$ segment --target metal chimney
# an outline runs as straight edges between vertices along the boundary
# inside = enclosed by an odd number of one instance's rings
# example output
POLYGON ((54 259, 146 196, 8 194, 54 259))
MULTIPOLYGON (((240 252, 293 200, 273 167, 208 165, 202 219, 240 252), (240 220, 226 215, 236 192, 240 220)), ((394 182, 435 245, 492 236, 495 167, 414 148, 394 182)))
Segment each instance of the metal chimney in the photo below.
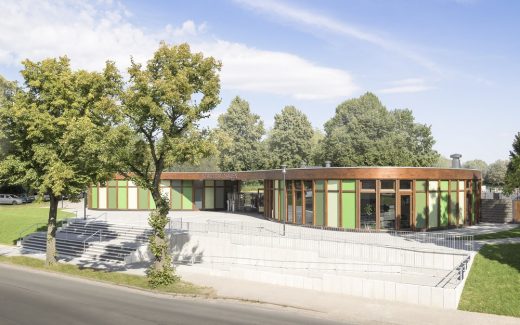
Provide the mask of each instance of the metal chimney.
POLYGON ((325 167, 329 168, 330 166, 331 168, 331 161, 327 160, 326 162, 325 160, 325 167))
POLYGON ((449 157, 452 158, 452 168, 462 168, 461 164, 460 159, 462 156, 461 154, 453 154, 449 157))
POLYGON ((302 161, 300 165, 300 168, 306 168, 306 162, 304 161, 302 161))

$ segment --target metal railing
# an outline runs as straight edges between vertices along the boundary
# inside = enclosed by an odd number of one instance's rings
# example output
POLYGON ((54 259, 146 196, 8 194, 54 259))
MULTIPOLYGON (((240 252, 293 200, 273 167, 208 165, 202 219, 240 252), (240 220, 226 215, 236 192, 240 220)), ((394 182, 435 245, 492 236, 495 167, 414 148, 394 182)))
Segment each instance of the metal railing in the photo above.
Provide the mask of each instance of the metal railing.
POLYGON ((31 225, 24 228, 23 229, 19 234, 18 239, 23 242, 23 239, 25 238, 22 237, 25 233, 26 235, 35 231, 32 229, 36 228, 37 231, 39 225, 48 225, 45 223, 34 223, 36 224, 31 224, 31 225), (29 230, 33 230, 32 231, 28 232, 29 230))
POLYGON ((304 251, 310 255, 314 256, 324 264, 333 259, 335 263, 342 260, 351 263, 359 263, 393 265, 420 270, 431 269, 439 269, 445 276, 449 272, 454 274, 449 281, 454 282, 460 281, 460 272, 465 272, 465 268, 461 268, 461 263, 467 259, 473 249, 473 235, 458 235, 438 233, 421 233, 402 231, 335 231, 323 230, 287 225, 285 235, 281 224, 262 224, 235 223, 220 221, 202 223, 188 222, 175 219, 171 222, 171 228, 179 234, 184 232, 191 233, 197 233, 229 240, 232 244, 304 251))
POLYGON ((85 253, 87 245, 89 239, 94 237, 95 236, 99 233, 99 242, 103 241, 102 240, 102 230, 99 230, 92 234, 84 240, 83 241, 83 253, 85 253))

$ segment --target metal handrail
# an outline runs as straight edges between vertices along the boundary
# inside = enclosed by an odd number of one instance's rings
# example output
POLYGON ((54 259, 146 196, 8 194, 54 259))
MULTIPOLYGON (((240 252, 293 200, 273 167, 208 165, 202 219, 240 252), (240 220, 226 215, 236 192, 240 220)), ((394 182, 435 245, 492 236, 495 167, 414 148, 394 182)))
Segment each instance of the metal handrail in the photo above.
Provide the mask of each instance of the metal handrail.
POLYGON ((23 241, 22 234, 28 230, 31 229, 36 226, 41 225, 46 225, 46 223, 34 223, 36 224, 31 224, 31 225, 25 228, 21 231, 20 230, 19 237, 17 237, 23 241))
POLYGON ((107 212, 104 212, 102 213, 98 216, 93 219, 88 221, 84 223, 84 227, 86 227, 91 223, 99 219, 104 216, 105 216, 105 223, 107 220, 107 212))
POLYGON ((98 230, 94 233, 92 234, 83 241, 83 254, 86 250, 86 244, 89 239, 93 237, 98 233, 99 233, 99 242, 101 242, 102 238, 102 230, 100 230, 102 229, 98 230))

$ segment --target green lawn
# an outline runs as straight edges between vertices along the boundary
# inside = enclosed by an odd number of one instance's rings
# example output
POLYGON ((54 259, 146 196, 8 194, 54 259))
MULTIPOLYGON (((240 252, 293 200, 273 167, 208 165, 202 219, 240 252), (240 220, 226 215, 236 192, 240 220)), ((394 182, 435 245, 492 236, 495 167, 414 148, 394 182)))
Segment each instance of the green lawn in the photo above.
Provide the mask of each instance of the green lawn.
MULTIPOLYGON (((8 205, 0 205, 0 243, 5 244, 14 244, 18 238, 21 230, 37 223, 41 223, 46 224, 48 219, 49 207, 49 203, 30 203, 32 204, 16 205, 12 206, 8 205)), ((75 216, 71 213, 65 212, 58 210, 58 220, 75 216)), ((37 230, 44 230, 47 228, 43 225, 39 225, 25 231, 24 235, 28 234, 37 230)))
POLYGON ((520 237, 520 226, 510 230, 492 233, 487 234, 475 235, 474 238, 475 240, 496 239, 511 238, 516 237, 520 237))
POLYGON ((88 268, 82 268, 75 265, 59 263, 51 267, 45 267, 43 260, 22 256, 7 257, 0 255, 0 263, 19 265, 37 269, 65 274, 94 280, 104 282, 153 291, 186 295, 206 296, 207 297, 214 296, 214 292, 212 288, 204 287, 200 287, 188 282, 180 281, 168 286, 155 289, 151 289, 148 284, 146 277, 143 276, 127 274, 118 272, 109 272, 101 270, 97 270, 88 268))
POLYGON ((502 245, 485 245, 476 256, 464 289, 459 305, 459 309, 464 310, 478 312, 520 317, 520 244, 506 244, 502 245))

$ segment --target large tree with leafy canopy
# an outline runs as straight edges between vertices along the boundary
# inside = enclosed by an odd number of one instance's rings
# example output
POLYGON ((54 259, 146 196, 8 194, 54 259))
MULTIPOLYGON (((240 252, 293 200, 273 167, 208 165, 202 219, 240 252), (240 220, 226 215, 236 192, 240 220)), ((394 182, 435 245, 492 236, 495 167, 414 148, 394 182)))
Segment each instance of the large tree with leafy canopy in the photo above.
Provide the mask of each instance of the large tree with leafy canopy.
POLYGON ((133 61, 128 71, 130 78, 128 86, 123 95, 122 110, 129 133, 128 145, 120 150, 119 156, 121 163, 119 171, 141 187, 150 191, 156 206, 155 210, 151 212, 148 221, 154 232, 150 239, 150 249, 155 260, 147 271, 150 285, 155 287, 169 284, 176 280, 169 250, 169 244, 165 228, 168 223, 169 201, 167 197, 162 195, 160 188, 161 175, 168 167, 186 162, 195 162, 210 153, 212 147, 205 134, 197 129, 197 122, 206 117, 219 102, 220 83, 218 73, 222 64, 211 57, 204 57, 202 53, 192 53, 188 44, 172 46, 162 43, 151 59, 144 66, 133 61))
POLYGON ((0 108, 0 118, 2 137, 9 139, 10 144, 6 157, 0 161, 0 177, 3 182, 11 184, 28 184, 42 194, 50 194, 50 206, 47 225, 47 242, 46 265, 56 264, 56 221, 59 196, 66 194, 77 198, 91 183, 104 180, 110 176, 113 167, 111 157, 112 145, 118 141, 116 134, 118 129, 113 127, 117 104, 117 97, 121 84, 121 79, 113 63, 108 62, 102 72, 72 71, 68 58, 63 57, 58 59, 47 59, 40 62, 23 61, 24 68, 21 72, 24 80, 24 85, 7 104, 2 104, 0 108))
POLYGON ((506 160, 498 160, 488 166, 487 171, 483 179, 485 184, 495 187, 501 187, 504 185, 507 171, 508 161, 506 160))
POLYGON ((507 168, 504 185, 504 192, 510 194, 516 189, 520 188, 520 132, 515 135, 512 147, 513 147, 510 153, 510 159, 507 168))
POLYGON ((297 109, 293 106, 286 106, 280 113, 275 115, 274 120, 274 125, 267 140, 269 152, 271 159, 270 165, 274 168, 278 168, 285 163, 290 167, 299 167, 303 163, 311 163, 312 158, 311 153, 314 131, 310 122, 305 114, 297 109))
POLYGON ((260 116, 251 112, 248 102, 237 96, 232 101, 227 111, 218 117, 218 127, 214 130, 214 134, 219 152, 219 168, 223 171, 232 171, 255 170, 265 168, 267 164, 267 153, 265 143, 261 140, 265 133, 264 126, 260 116))
POLYGON ((463 164, 463 168, 473 169, 480 170, 482 175, 482 178, 485 179, 487 174, 488 168, 488 164, 484 161, 480 159, 475 159, 466 162, 463 164))
MULTIPOLYGON (((16 82, 10 81, 6 79, 0 75, 0 107, 5 107, 12 104, 13 100, 15 94, 18 89, 16 82)), ((0 137, 0 159, 3 159, 4 155, 8 152, 8 147, 9 143, 8 139, 0 137)))
POLYGON ((367 93, 360 97, 345 101, 338 106, 334 117, 325 123, 324 127, 326 134, 323 144, 322 159, 331 161, 336 166, 430 166, 437 160, 438 154, 433 148, 434 140, 429 126, 415 122, 412 112, 407 109, 387 110, 373 93, 367 93))

